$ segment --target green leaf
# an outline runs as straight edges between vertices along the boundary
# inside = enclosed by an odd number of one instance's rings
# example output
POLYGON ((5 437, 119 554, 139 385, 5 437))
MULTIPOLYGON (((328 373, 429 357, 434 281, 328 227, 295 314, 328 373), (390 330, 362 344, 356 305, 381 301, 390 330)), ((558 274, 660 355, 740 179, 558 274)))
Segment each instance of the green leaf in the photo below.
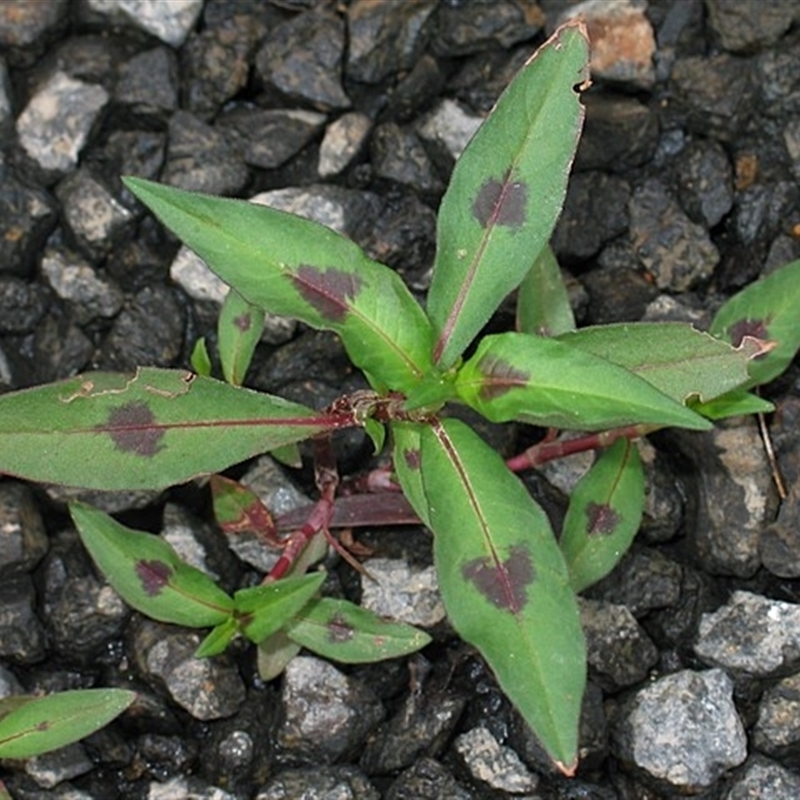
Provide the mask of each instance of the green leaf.
POLYGON ((559 543, 570 571, 572 587, 577 592, 597 582, 611 571, 630 546, 639 528, 644 504, 644 473, 636 446, 627 439, 619 439, 602 454, 578 483, 572 494, 559 543))
POLYGON ((426 316, 397 273, 367 258, 356 244, 320 224, 258 204, 192 193, 136 178, 125 178, 124 183, 156 216, 208 263, 212 270, 250 302, 272 313, 296 318, 311 326, 338 332, 353 363, 365 371, 375 384, 406 392, 431 370, 432 329, 426 316))
POLYGON ((428 503, 424 490, 420 465, 420 439, 423 425, 415 423, 395 421, 390 424, 393 440, 393 463, 396 476, 406 498, 419 518, 428 526, 428 503))
POLYGON ((734 348, 729 344, 682 322, 659 323, 627 323, 590 327, 560 336, 559 341, 610 361, 631 371, 670 397, 682 403, 693 397, 703 401, 710 400, 746 383, 748 379, 748 364, 758 347, 734 348))
POLYGON ((290 639, 283 630, 279 630, 266 640, 260 643, 257 648, 257 665, 259 677, 265 681, 270 681, 282 673, 287 665, 301 650, 301 646, 290 639))
POLYGON ((595 430, 639 423, 679 426, 694 429, 708 429, 711 424, 692 411, 659 391, 646 381, 621 367, 576 347, 571 347, 559 340, 517 333, 507 333, 484 337, 474 355, 459 371, 456 382, 460 398, 493 422, 517 420, 543 426, 580 430, 595 430))
POLYGON ((296 443, 289 443, 289 444, 274 448, 269 451, 270 455, 277 461, 285 466, 296 469, 302 468, 302 460, 300 450, 296 443))
POLYGON ((748 387, 767 383, 785 371, 800 347, 800 259, 782 267, 765 277, 751 284, 726 302, 717 313, 710 328, 711 333, 736 346, 747 336, 777 343, 773 350, 750 361, 748 387))
POLYGON ((330 421, 320 414, 295 403, 182 371, 140 368, 133 376, 96 372, 55 383, 0 396, 0 471, 31 480, 105 490, 157 489, 185 481, 202 474, 212 473, 278 446, 305 439, 330 428, 330 421))
POLYGON ((199 375, 206 377, 210 377, 212 373, 212 363, 208 351, 205 337, 200 337, 195 343, 190 358, 190 362, 193 370, 199 375))
POLYGON ((770 413, 775 410, 774 404, 743 389, 735 389, 725 394, 706 402, 690 402, 690 407, 698 413, 712 420, 720 420, 734 416, 738 416, 762 413, 770 413))
POLYGON ((386 432, 386 426, 372 418, 366 418, 364 421, 364 430, 369 437, 373 444, 373 452, 377 455, 382 451, 385 440, 386 432))
POLYGON ((257 533, 266 542, 278 546, 279 540, 271 513, 261 500, 251 489, 236 481, 223 476, 212 475, 209 482, 211 492, 214 518, 224 533, 231 534, 251 531, 257 533))
POLYGON ((563 204, 569 170, 574 157, 584 113, 576 87, 588 79, 588 41, 584 24, 574 20, 559 28, 526 64, 502 96, 457 163, 439 211, 436 258, 427 308, 437 334, 433 360, 444 369, 452 365, 487 321, 505 296, 518 286, 549 239, 563 204))
POLYGON ((218 587, 208 575, 183 562, 171 546, 157 536, 132 530, 122 525, 103 512, 82 503, 70 503, 70 512, 85 547, 109 583, 129 605, 156 620, 191 627, 217 626, 228 618, 233 608, 233 599, 218 587))
POLYGON ((238 632, 238 627, 236 619, 231 615, 223 622, 219 624, 206 636, 197 649, 194 654, 194 658, 202 658, 211 657, 222 653, 238 632))
POLYGON ((575 329, 575 321, 568 294, 557 260, 550 246, 546 245, 540 252, 538 257, 520 285, 517 298, 516 321, 517 331, 543 336, 557 336, 575 329))
POLYGON ((81 739, 104 726, 129 707, 136 697, 135 692, 119 689, 88 689, 63 692, 47 696, 11 696, 0 700, 0 758, 24 759, 56 749, 81 739))
POLYGON ((325 572, 319 572, 299 577, 286 578, 267 584, 237 591, 234 595, 235 610, 241 632, 253 642, 259 643, 265 640, 279 629, 305 606, 318 591, 325 579, 325 572))
POLYGON ((427 645, 432 640, 428 634, 407 624, 384 619, 370 611, 347 601, 328 598, 321 598, 307 605, 284 629, 288 637, 300 645, 324 657, 345 663, 366 663, 403 656, 416 651, 427 645))
POLYGON ((430 525, 434 533, 434 556, 444 604, 453 626, 465 641, 477 647, 493 669, 500 685, 539 738, 543 746, 563 771, 570 773, 576 765, 578 724, 585 681, 585 646, 576 600, 569 584, 569 574, 545 514, 495 452, 468 427, 456 419, 449 419, 421 431, 421 465, 430 525))
POLYGON ((242 384, 256 347, 264 328, 265 312, 261 307, 248 303, 235 289, 231 289, 225 297, 218 322, 219 351, 224 377, 227 382, 237 386, 242 384))

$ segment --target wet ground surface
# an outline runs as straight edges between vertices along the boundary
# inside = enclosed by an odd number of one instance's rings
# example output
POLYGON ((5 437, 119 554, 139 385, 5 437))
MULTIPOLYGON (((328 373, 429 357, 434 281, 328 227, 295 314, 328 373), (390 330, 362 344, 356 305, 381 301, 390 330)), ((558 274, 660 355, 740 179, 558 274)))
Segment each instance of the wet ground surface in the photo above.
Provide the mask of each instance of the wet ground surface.
MULTIPOLYGON (((107 685, 132 686, 142 693, 135 711, 82 743, 23 764, 1 764, 0 775, 16 798, 33 798, 524 798, 800 797, 800 526, 797 367, 764 391, 778 406, 767 422, 789 495, 780 502, 755 420, 733 420, 706 434, 664 432, 642 446, 649 480, 646 520, 633 550, 612 575, 589 591, 582 610, 591 660, 577 779, 557 778, 478 657, 448 630, 436 591, 427 532, 416 528, 359 530, 385 591, 378 592, 333 557, 328 591, 386 609, 430 630, 435 642, 413 658, 354 669, 301 654, 278 680, 260 680, 252 648, 236 647, 224 658, 196 661, 197 633, 133 615, 99 578, 65 517, 63 491, 0 480, 0 694, 107 685)), ((130 370, 139 365, 184 366, 199 335, 211 341, 224 289, 133 200, 118 178, 129 173, 194 190, 245 197, 267 191, 270 204, 328 223, 392 267, 423 298, 434 253, 435 213, 453 162, 514 72, 574 4, 549 0, 448 1, 180 0, 152 3, 131 0, 11 0, 0 5, 0 392, 13 390, 95 369, 130 370)), ((726 296, 800 254, 800 13, 789 0, 609 0, 586 7, 595 49, 586 127, 554 243, 580 323, 675 319, 704 324, 726 296)), ((164 535, 232 587, 254 582, 266 565, 252 547, 231 551, 210 521, 206 489, 191 485, 164 494, 138 493, 91 498, 129 523, 164 535)), ((335 337, 271 319, 246 383, 321 408, 343 393, 363 387, 335 337)), ((309 470, 289 474, 262 458, 243 473, 278 512, 308 501, 309 470)), ((557 522, 581 464, 578 456, 525 479, 557 522)), ((370 467, 370 444, 358 433, 337 442, 344 475, 370 467)), ((506 456, 519 447, 525 431, 492 431, 506 456)), ((499 313, 494 329, 511 324, 511 313, 499 313)))

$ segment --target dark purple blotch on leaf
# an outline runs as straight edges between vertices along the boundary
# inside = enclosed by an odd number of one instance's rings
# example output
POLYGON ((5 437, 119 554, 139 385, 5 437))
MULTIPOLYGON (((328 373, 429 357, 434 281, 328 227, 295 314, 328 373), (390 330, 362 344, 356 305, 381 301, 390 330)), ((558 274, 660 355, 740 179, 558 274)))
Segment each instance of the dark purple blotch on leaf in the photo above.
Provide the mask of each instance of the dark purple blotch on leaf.
POLYGON ((142 584, 143 589, 147 595, 152 597, 158 595, 163 587, 167 584, 170 578, 173 573, 173 569, 167 564, 158 560, 139 560, 136 564, 136 572, 142 584))
POLYGON ((531 378, 531 374, 515 367, 505 360, 491 356, 484 356, 478 366, 478 370, 486 378, 479 392, 480 400, 489 401, 501 396, 511 389, 528 385, 531 378))
POLYGON ((420 468, 420 452, 418 448, 406 449, 403 451, 403 455, 406 465, 410 470, 415 471, 420 468))
POLYGON ((526 220, 527 211, 528 187, 525 182, 491 179, 482 184, 473 202, 472 212, 482 228, 497 225, 513 228, 520 228, 526 220))
POLYGON ((770 320, 759 320, 743 319, 728 328, 728 334, 734 347, 739 347, 745 337, 749 336, 765 342, 769 339, 768 325, 770 320))
POLYGON ((233 323, 238 330, 243 333, 249 331, 252 323, 252 318, 250 313, 243 313, 233 319, 233 323))
POLYGON ((332 267, 322 269, 309 265, 300 265, 295 275, 291 276, 293 282, 304 299, 318 311, 323 318, 332 322, 340 322, 349 310, 350 303, 362 288, 363 279, 356 274, 332 267))
POLYGON ((610 535, 616 530, 620 523, 621 518, 618 512, 613 509, 610 505, 591 502, 587 505, 585 512, 587 519, 587 535, 610 535))
POLYGON ((479 592, 498 608, 515 613, 521 612, 527 601, 527 588, 535 579, 535 572, 529 550, 526 545, 516 545, 510 548, 509 557, 498 565, 488 557, 473 559, 462 566, 462 576, 477 588, 479 592))
POLYGON ((354 630, 344 617, 339 614, 335 614, 327 623, 328 635, 329 640, 334 643, 345 643, 353 639, 354 635, 354 630))
POLYGON ((159 443, 164 434, 164 430, 155 425, 155 416, 147 404, 142 401, 132 401, 110 410, 106 424, 98 429, 108 432, 118 450, 132 453, 145 457, 152 457, 162 448, 159 443))

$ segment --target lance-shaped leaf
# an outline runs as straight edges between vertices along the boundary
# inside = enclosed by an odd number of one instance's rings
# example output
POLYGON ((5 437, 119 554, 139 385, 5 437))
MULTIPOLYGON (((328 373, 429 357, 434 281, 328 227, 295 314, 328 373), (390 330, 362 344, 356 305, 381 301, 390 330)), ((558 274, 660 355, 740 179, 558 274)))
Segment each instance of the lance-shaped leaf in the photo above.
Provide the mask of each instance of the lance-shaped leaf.
POLYGON ((284 629, 288 637, 298 644, 324 657, 346 663, 366 663, 403 656, 416 651, 427 645, 431 640, 428 634, 407 624, 384 619, 370 611, 347 601, 329 598, 321 598, 307 605, 284 629))
POLYGON ((575 329, 575 321, 568 294, 557 260, 550 246, 546 245, 540 252, 538 257, 520 285, 517 298, 516 325, 518 331, 543 336, 557 336, 575 329))
POLYGON ((218 321, 219 353, 225 381, 237 386, 242 384, 256 347, 264 328, 265 313, 263 308, 248 303, 236 289, 231 289, 225 297, 218 321))
POLYGON ((406 392, 431 368, 432 331, 428 319, 399 276, 389 268, 368 259, 356 244, 320 224, 258 204, 192 193, 135 178, 125 178, 125 185, 166 225, 209 264, 210 268, 249 302, 272 313, 296 318, 313 327, 333 330, 340 335, 353 363, 365 371, 375 384, 406 392))
POLYGON ((414 423, 396 421, 391 424, 391 430, 393 438, 393 463, 396 476, 406 498, 420 519, 428 525, 428 503, 425 495, 420 464, 420 441, 422 425, 414 423))
POLYGON ((87 689, 62 692, 46 696, 12 696, 0 699, 0 758, 24 759, 59 748, 85 737, 107 724, 129 707, 136 697, 135 692, 119 689, 87 689))
POLYGON ((782 267, 769 275, 751 284, 729 300, 720 308, 711 325, 711 333, 737 346, 748 336, 777 343, 771 351, 752 360, 749 365, 750 379, 747 386, 761 385, 770 381, 782 373, 793 359, 800 345, 800 259, 782 267))
POLYGON ((719 420, 734 416, 769 413, 775 410, 774 404, 756 395, 739 388, 711 400, 703 402, 690 402, 690 406, 698 413, 712 420, 719 420))
POLYGON ((237 620, 231 615, 223 622, 219 624, 206 636, 198 647, 194 654, 194 658, 206 658, 221 654, 226 649, 228 645, 234 638, 238 632, 237 620))
POLYGON ((583 110, 576 88, 588 79, 588 42, 583 22, 573 21, 560 28, 526 64, 502 96, 457 163, 439 210, 436 259, 427 308, 437 334, 433 360, 445 368, 452 365, 502 301, 521 281, 549 239, 563 203, 568 176, 583 120, 583 110))
POLYGON ((331 420, 300 405, 179 370, 140 368, 133 376, 108 373, 89 373, 64 381, 0 396, 0 471, 35 481, 105 490, 156 489, 183 482, 201 474, 213 473, 273 448, 310 437, 331 428, 331 420))
POLYGON ((646 381, 616 364, 576 347, 571 347, 558 340, 518 333, 506 333, 483 338, 475 354, 459 371, 456 381, 459 397, 493 422, 520 420, 543 426, 582 430, 594 430, 641 423, 678 426, 695 429, 707 429, 711 425, 697 414, 661 392, 646 381))
POLYGON ((122 525, 103 512, 81 503, 71 503, 70 511, 85 547, 109 583, 130 606, 157 620, 192 627, 217 626, 229 617, 234 605, 233 599, 218 587, 208 575, 183 562, 171 546, 157 536, 132 530, 122 525))
POLYGON ((634 373, 670 397, 682 403, 692 398, 703 402, 719 396, 746 383, 748 379, 748 364, 754 355, 760 351, 760 344, 754 339, 750 339, 741 347, 737 348, 687 324, 676 322, 659 323, 627 323, 588 327, 560 336, 559 341, 601 357, 634 373))
POLYGON ((242 633, 255 643, 260 643, 277 631, 304 607, 318 591, 325 579, 325 573, 321 572, 292 578, 286 578, 267 584, 237 591, 234 596, 235 610, 242 633))
POLYGON ((421 431, 421 465, 430 525, 434 533, 434 556, 444 603, 450 620, 460 635, 479 649, 495 673, 500 684, 561 770, 570 773, 576 765, 578 724, 585 679, 585 646, 575 597, 570 587, 567 568, 545 515, 517 478, 506 468, 500 456, 459 420, 449 419, 421 431))
POLYGON ((282 629, 257 646, 257 667, 259 676, 266 681, 272 680, 283 672, 286 666, 301 650, 301 646, 290 639, 282 629))
POLYGON ((636 446, 627 439, 620 439, 603 453, 578 483, 572 494, 559 544, 569 567, 573 589, 578 592, 595 583, 609 573, 629 548, 639 528, 644 504, 644 479, 643 470, 636 446))

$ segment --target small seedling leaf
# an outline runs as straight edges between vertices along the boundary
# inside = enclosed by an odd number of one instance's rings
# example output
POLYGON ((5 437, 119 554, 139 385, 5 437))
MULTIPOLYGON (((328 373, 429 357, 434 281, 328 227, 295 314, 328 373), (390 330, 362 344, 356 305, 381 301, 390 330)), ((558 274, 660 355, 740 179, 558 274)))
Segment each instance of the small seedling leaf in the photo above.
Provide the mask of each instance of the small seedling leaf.
POLYGON ((226 620, 215 627, 204 639, 199 646, 194 655, 195 658, 203 658, 210 657, 221 654, 227 647, 238 631, 238 627, 236 619, 231 615, 226 620))
POLYGON ((277 461, 287 467, 298 469, 302 466, 302 459, 299 447, 296 443, 291 443, 268 451, 270 455, 277 461))
POLYGON ((205 377, 210 377, 212 374, 212 362, 207 347, 205 337, 200 337, 195 344, 190 357, 190 362, 193 370, 199 375, 205 377))
POLYGON ((281 544, 270 512, 260 499, 253 491, 237 481, 218 475, 212 475, 209 482, 211 492, 214 517, 225 534, 233 534, 245 532, 254 532, 266 543, 276 546, 281 544))
POLYGON ((267 584, 237 591, 234 595, 235 612, 241 633, 257 644, 267 639, 303 608, 319 590, 325 579, 325 573, 320 572, 298 577, 286 578, 267 584))
POLYGON ((384 619, 370 611, 347 601, 328 598, 321 598, 307 605, 285 628, 286 635, 298 644, 326 658, 345 663, 366 663, 403 656, 416 651, 427 645, 431 640, 428 634, 407 624, 384 619))
POLYGON ((551 247, 547 245, 541 251, 538 257, 520 285, 517 298, 516 327, 519 332, 545 336, 557 336, 575 329, 575 321, 568 294, 559 266, 551 247))
POLYGON ((643 470, 636 446, 627 439, 619 439, 600 456, 573 491, 564 524, 560 545, 570 571, 572 587, 577 593, 597 582, 611 571, 630 546, 639 528, 644 502, 644 479, 643 470))
POLYGON ((224 377, 228 383, 239 386, 243 381, 264 328, 265 314, 263 308, 247 302, 237 290, 231 289, 225 297, 218 321, 219 353, 224 377))
POLYGON ((186 481, 198 475, 213 473, 273 448, 301 440, 329 429, 330 421, 321 414, 285 400, 179 370, 141 368, 133 375, 94 372, 44 386, 0 395, 0 471, 35 481, 106 490, 157 489, 186 481))
POLYGON ((753 359, 748 366, 750 378, 746 386, 751 387, 767 383, 785 371, 800 347, 800 325, 798 314, 800 306, 800 259, 784 266, 765 277, 751 284, 726 302, 717 313, 711 325, 710 332, 735 346, 739 345, 746 336, 777 343, 771 351, 753 359))
POLYGON ((209 264, 210 268, 249 302, 272 313, 296 318, 311 326, 338 332, 353 363, 365 371, 375 384, 406 392, 431 370, 432 330, 426 315, 396 272, 367 258, 356 244, 320 224, 266 206, 229 198, 218 198, 181 190, 136 178, 125 178, 125 185, 166 225, 209 264))
POLYGON ((457 163, 439 210, 436 257, 427 308, 437 334, 433 360, 443 368, 451 367, 508 293, 520 284, 536 256, 548 242, 561 208, 584 114, 576 89, 588 80, 588 39, 583 22, 572 21, 558 29, 527 63, 499 99, 492 113, 479 129, 457 163))
POLYGON ((752 351, 745 348, 735 349, 730 344, 683 323, 628 323, 589 327, 558 337, 560 341, 610 361, 634 373, 670 397, 682 403, 693 398, 703 401, 710 400, 746 383, 752 351))
POLYGON ((85 547, 109 583, 130 606, 157 620, 192 627, 217 626, 228 618, 233 608, 233 599, 219 588, 208 575, 183 562, 171 546, 157 536, 132 530, 122 525, 103 512, 82 503, 70 503, 70 512, 85 547))
POLYGON ((690 402, 690 406, 698 413, 712 420, 719 420, 735 416, 769 413, 775 410, 774 404, 743 389, 735 389, 725 394, 706 402, 690 402))
POLYGON ((283 630, 279 630, 257 646, 257 667, 260 678, 265 681, 269 681, 279 676, 284 670, 286 666, 301 650, 301 646, 290 639, 283 630))
POLYGON ((459 371, 456 382, 459 394, 464 401, 495 423, 516 420, 543 426, 582 430, 594 430, 641 423, 678 426, 694 429, 708 429, 711 424, 680 403, 659 391, 648 382, 617 365, 577 347, 570 347, 559 340, 519 333, 506 333, 484 337, 474 355, 459 371))
POLYGON ((464 640, 477 647, 489 663, 502 687, 562 771, 570 774, 576 765, 578 723, 585 680, 585 647, 576 600, 569 584, 569 573, 546 516, 515 475, 508 470, 499 455, 458 419, 447 419, 421 431, 421 466, 430 524, 434 534, 434 556, 442 594, 449 619, 464 640))
POLYGON ((136 697, 135 692, 119 689, 89 689, 68 691, 46 696, 13 696, 0 700, 0 758, 22 759, 41 754, 64 746, 87 736, 104 726, 129 707, 136 697))

